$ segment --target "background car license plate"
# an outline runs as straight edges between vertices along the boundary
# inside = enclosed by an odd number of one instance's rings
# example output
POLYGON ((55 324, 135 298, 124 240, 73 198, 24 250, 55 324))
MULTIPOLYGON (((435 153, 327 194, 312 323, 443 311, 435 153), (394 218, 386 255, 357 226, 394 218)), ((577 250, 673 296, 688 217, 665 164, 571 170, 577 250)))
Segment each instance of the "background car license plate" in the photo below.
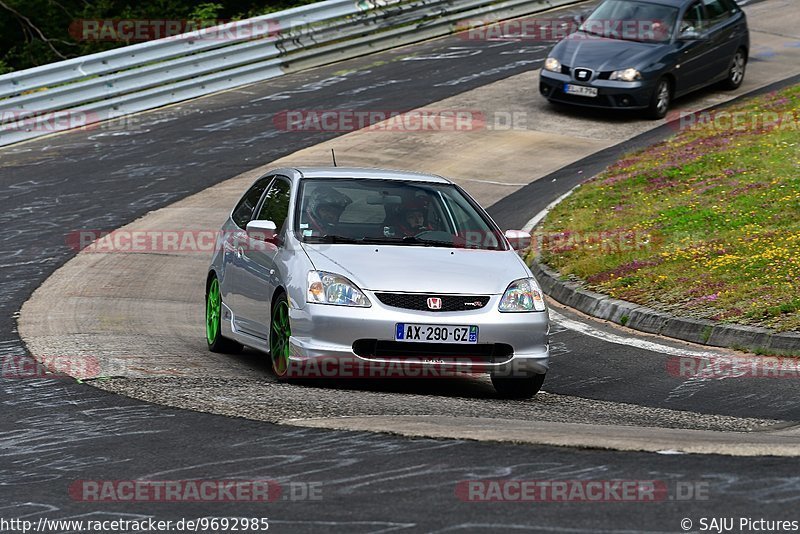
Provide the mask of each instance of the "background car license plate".
POLYGON ((568 94, 589 97, 598 97, 598 89, 593 87, 589 87, 570 84, 565 84, 564 92, 568 94))
POLYGON ((437 325, 397 323, 396 326, 395 340, 406 342, 438 342, 462 344, 474 344, 478 342, 478 326, 470 326, 437 325))

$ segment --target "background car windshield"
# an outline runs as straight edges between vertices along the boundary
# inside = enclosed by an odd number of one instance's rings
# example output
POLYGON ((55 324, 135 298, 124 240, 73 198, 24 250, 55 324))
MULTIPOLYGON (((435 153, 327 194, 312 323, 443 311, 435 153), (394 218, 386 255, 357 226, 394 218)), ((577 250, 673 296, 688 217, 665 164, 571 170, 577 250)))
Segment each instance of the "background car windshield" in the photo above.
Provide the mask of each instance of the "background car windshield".
POLYGON ((678 10, 673 7, 629 0, 605 0, 584 22, 580 27, 581 31, 593 35, 616 39, 649 42, 669 42, 677 19, 678 10))
POLYGON ((295 231, 298 238, 305 242, 350 243, 376 244, 381 243, 414 246, 438 246, 486 249, 505 249, 502 238, 476 206, 455 185, 391 180, 335 179, 307 179, 302 181, 295 218, 295 231))

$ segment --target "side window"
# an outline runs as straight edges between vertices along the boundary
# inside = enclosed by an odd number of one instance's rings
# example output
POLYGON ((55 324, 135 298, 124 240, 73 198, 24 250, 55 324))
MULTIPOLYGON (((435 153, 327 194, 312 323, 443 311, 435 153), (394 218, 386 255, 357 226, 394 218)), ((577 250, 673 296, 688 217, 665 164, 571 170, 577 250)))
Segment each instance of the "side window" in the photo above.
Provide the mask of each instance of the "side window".
POLYGON ((726 9, 720 0, 703 0, 708 18, 712 26, 713 25, 728 19, 732 14, 730 10, 726 9))
POLYGON ((278 233, 282 232, 284 224, 287 218, 290 204, 291 187, 290 182, 283 178, 278 177, 270 188, 265 197, 257 215, 253 220, 270 220, 275 223, 278 233))
POLYGON ((254 211, 262 195, 274 177, 269 176, 258 179, 245 194, 234 209, 231 216, 237 226, 245 230, 247 224, 251 219, 254 211))
POLYGON ((683 19, 679 30, 681 33, 692 28, 695 31, 702 31, 705 27, 705 19, 702 2, 698 1, 692 4, 686 12, 683 19))
POLYGON ((732 14, 738 13, 741 10, 735 0, 720 0, 720 2, 724 8, 732 14))

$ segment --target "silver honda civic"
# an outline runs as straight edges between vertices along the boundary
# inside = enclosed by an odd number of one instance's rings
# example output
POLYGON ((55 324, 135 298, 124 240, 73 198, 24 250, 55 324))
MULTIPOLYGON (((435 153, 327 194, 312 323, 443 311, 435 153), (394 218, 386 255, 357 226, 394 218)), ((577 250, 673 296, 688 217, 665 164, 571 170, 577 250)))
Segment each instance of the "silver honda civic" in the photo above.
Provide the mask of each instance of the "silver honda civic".
POLYGON ((517 251, 530 245, 530 235, 518 230, 501 231, 485 211, 461 187, 439 176, 387 170, 333 167, 276 169, 259 178, 241 197, 222 228, 206 281, 206 333, 211 352, 235 352, 246 346, 268 353, 277 378, 417 376, 439 377, 487 372, 500 396, 526 398, 538 393, 548 368, 548 314, 542 291, 517 251))

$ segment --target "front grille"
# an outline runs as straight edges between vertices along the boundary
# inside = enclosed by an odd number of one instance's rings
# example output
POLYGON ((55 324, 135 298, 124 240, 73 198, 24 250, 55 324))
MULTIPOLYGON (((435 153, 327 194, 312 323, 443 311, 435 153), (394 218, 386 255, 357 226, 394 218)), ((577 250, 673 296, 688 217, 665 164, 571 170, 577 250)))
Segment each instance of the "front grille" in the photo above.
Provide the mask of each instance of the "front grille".
POLYGON ((591 69, 583 68, 577 68, 573 69, 573 78, 579 82, 583 82, 585 83, 591 81, 594 73, 591 69))
POLYGON ((446 295, 424 294, 400 293, 375 293, 379 301, 388 306, 411 310, 442 312, 463 311, 475 310, 483 308, 490 301, 490 296, 462 295, 446 295), (441 308, 437 309, 431 309, 428 305, 428 298, 441 299, 441 308))
POLYGON ((370 339, 361 339, 353 343, 353 352, 361 357, 374 359, 415 360, 433 359, 454 362, 468 360, 473 363, 502 363, 507 361, 513 356, 513 349, 510 345, 498 343, 492 344, 447 344, 404 342, 370 339))

